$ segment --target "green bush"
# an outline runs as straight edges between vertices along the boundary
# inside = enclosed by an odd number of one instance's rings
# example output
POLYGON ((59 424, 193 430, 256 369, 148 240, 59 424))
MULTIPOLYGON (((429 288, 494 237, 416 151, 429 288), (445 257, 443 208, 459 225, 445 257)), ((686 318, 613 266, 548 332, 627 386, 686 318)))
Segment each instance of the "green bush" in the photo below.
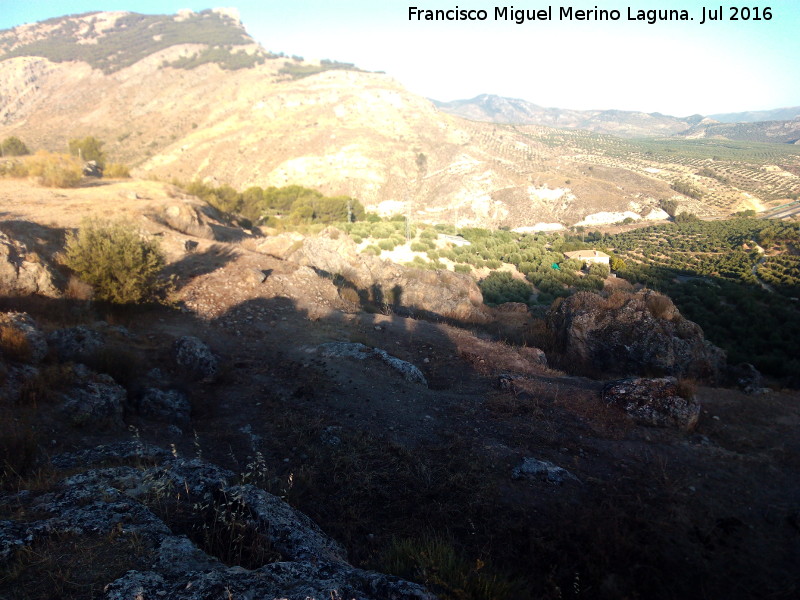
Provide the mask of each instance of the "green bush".
POLYGON ((30 154, 30 152, 26 145, 17 137, 12 136, 5 139, 0 146, 0 156, 8 157, 9 156, 21 156, 30 154))
POLYGON ((100 223, 87 220, 77 232, 68 235, 66 249, 66 265, 75 272, 78 278, 94 286, 96 299, 119 304, 138 303, 155 299, 164 287, 158 279, 164 263, 164 258, 155 240, 144 238, 123 222, 111 223, 100 223))
POLYGON ((73 139, 69 141, 69 148, 70 154, 77 156, 84 161, 95 161, 102 169, 105 165, 105 154, 102 150, 103 142, 92 136, 88 136, 81 139, 73 139))
POLYGON ((514 278, 509 272, 501 271, 495 271, 478 283, 484 298, 484 302, 489 305, 496 305, 508 302, 517 302, 528 303, 532 291, 531 286, 525 282, 514 278))

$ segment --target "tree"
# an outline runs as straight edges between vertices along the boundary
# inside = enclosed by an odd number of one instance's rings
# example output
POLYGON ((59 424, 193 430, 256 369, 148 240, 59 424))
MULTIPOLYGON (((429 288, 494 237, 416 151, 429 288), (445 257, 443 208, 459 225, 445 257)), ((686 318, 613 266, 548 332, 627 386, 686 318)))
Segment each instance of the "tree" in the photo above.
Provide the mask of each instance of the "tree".
POLYGON ((30 152, 26 145, 17 137, 12 136, 5 139, 0 146, 0 156, 6 157, 13 156, 21 156, 30 154, 30 152))
POLYGON ((68 235, 66 247, 66 265, 75 272, 78 278, 94 287, 96 299, 119 304, 137 303, 155 299, 162 288, 159 276, 164 264, 164 258, 156 241, 143 237, 124 222, 104 223, 85 221, 77 232, 68 235))
POLYGON ((95 161, 100 168, 104 167, 106 158, 105 154, 102 150, 103 142, 92 136, 88 136, 82 139, 78 138, 69 141, 69 150, 71 154, 78 156, 85 162, 91 161, 95 161))

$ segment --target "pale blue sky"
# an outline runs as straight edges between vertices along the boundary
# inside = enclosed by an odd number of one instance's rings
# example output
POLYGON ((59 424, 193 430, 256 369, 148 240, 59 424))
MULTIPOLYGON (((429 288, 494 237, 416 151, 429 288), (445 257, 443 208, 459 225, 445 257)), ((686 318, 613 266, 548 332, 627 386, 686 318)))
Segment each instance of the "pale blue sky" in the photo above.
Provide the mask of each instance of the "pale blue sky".
MULTIPOLYGON (((511 2, 390 0, 242 0, 228 3, 238 8, 247 30, 268 50, 312 58, 327 58, 351 62, 365 69, 385 71, 414 92, 441 100, 469 98, 484 92, 521 98, 546 106, 585 109, 625 109, 678 115, 756 110, 800 105, 800 0, 722 1, 725 20, 700 24, 703 5, 717 10, 719 1, 705 3, 693 0, 594 0, 585 4, 542 0, 511 2), (433 9, 482 8, 488 12, 488 20, 481 22, 409 22, 408 6, 433 9), (518 9, 552 7, 553 20, 520 24, 494 20, 494 8, 513 4, 518 9), (651 24, 628 20, 628 9, 686 9, 695 21, 651 24), (558 17, 560 7, 619 9, 620 21, 561 22, 558 17), (772 6, 772 20, 730 22, 731 5, 772 6)), ((63 0, 56 2, 0 0, 0 29, 65 14, 99 10, 127 10, 144 13, 173 13, 182 8, 200 10, 217 5, 189 0, 133 0, 123 1, 63 0)))

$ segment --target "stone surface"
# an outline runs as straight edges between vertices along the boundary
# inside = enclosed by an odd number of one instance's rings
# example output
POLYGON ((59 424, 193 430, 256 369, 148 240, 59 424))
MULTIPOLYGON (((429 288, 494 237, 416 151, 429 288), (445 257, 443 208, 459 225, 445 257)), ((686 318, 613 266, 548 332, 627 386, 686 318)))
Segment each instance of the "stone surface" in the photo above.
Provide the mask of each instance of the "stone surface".
POLYGON ((172 229, 184 234, 211 240, 215 239, 213 229, 206 220, 202 212, 195 206, 188 202, 176 202, 175 204, 165 207, 160 216, 163 223, 172 229))
POLYGON ((638 423, 662 427, 673 427, 689 431, 693 430, 699 419, 701 409, 695 398, 682 398, 676 378, 671 377, 657 379, 633 378, 611 382, 603 389, 603 397, 606 402, 619 406, 638 423))
MULTIPOLYGON (((10 335, 24 339, 17 353, 21 356, 7 356, 8 359, 24 359, 23 362, 37 364, 45 357, 48 351, 47 339, 33 318, 26 313, 12 312, 8 313, 0 313, 0 339, 10 335)), ((0 353, 2 353, 2 346, 0 346, 0 353)))
POLYGON ((105 342, 104 336, 96 330, 81 325, 75 327, 56 330, 48 334, 48 341, 62 361, 83 361, 102 348, 105 342))
POLYGON ((378 348, 371 348, 360 343, 342 342, 333 342, 320 345, 317 350, 323 357, 341 357, 362 360, 372 357, 377 358, 402 375, 405 380, 412 383, 418 383, 427 386, 427 381, 422 372, 415 365, 397 358, 378 348))
POLYGON ((607 299, 590 292, 578 293, 554 305, 547 317, 547 324, 553 334, 556 353, 560 354, 562 366, 572 372, 602 377, 612 374, 625 376, 659 374, 693 378, 717 383, 725 369, 725 352, 704 339, 703 332, 697 324, 682 317, 677 309, 667 297, 650 290, 643 290, 634 294, 618 292, 607 299))
POLYGON ((299 265, 313 268, 319 275, 335 278, 343 295, 356 298, 358 302, 385 305, 398 314, 423 315, 428 317, 474 323, 484 323, 491 320, 491 312, 483 303, 483 297, 476 283, 471 277, 445 270, 432 271, 409 268, 372 256, 358 254, 355 244, 351 238, 335 228, 328 228, 318 236, 307 238, 294 244, 286 253, 286 259, 299 265))
POLYGON ((202 340, 193 336, 183 336, 174 341, 172 351, 177 365, 186 372, 198 379, 206 381, 213 381, 219 373, 219 360, 202 340))
MULTIPOLYGON (((73 538, 114 535, 137 540, 139 546, 152 549, 148 568, 130 570, 104 586, 105 599, 160 598, 203 600, 214 598, 276 598, 296 600, 328 600, 332 598, 368 600, 434 600, 434 596, 419 585, 379 573, 357 569, 348 564, 342 547, 322 532, 310 519, 275 496, 249 485, 232 485, 233 474, 204 461, 177 459, 141 446, 149 460, 157 459, 160 463, 146 468, 124 466, 88 470, 63 479, 51 493, 37 495, 18 493, 13 500, 17 506, 24 506, 30 516, 25 522, 0 519, 0 566, 9 562, 18 550, 66 534, 73 538), (237 519, 266 535, 277 553, 274 561, 249 569, 237 565, 227 566, 186 537, 177 533, 149 507, 173 496, 174 489, 186 494, 187 507, 238 505, 237 519)), ((108 463, 129 457, 133 446, 129 443, 95 448, 92 460, 108 463)), ((70 464, 77 457, 69 456, 63 461, 57 456, 55 462, 70 464)))
POLYGON ((0 231, 0 294, 9 295, 21 295, 40 294, 52 297, 57 297, 61 295, 54 283, 54 276, 48 265, 43 262, 39 256, 29 252, 28 247, 22 242, 0 231))
POLYGON ((138 411, 142 416, 181 427, 187 427, 190 423, 191 406, 186 395, 177 389, 163 390, 156 388, 146 388, 136 400, 135 405, 138 411))
POLYGON ((763 377, 759 371, 751 363, 741 363, 729 369, 729 378, 743 391, 748 394, 753 395, 765 393, 769 393, 770 389, 765 387, 763 377))
POLYGON ((73 426, 92 428, 123 428, 123 409, 127 396, 126 390, 117 384, 110 375, 94 373, 83 365, 79 364, 74 367, 73 372, 75 378, 71 388, 63 394, 63 400, 62 411, 73 426))
POLYGON ((532 479, 545 481, 555 484, 562 484, 566 481, 572 481, 580 483, 579 479, 567 470, 548 461, 541 460, 530 457, 525 457, 521 464, 514 468, 512 472, 512 478, 516 480, 521 479, 532 479))

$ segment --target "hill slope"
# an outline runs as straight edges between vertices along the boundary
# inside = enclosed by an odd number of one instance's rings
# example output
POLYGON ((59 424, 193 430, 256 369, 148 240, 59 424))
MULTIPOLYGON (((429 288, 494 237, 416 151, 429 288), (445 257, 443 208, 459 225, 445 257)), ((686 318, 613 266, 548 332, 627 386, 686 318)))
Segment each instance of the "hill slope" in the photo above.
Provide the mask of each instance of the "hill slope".
MULTIPOLYGON (((707 215, 720 215, 781 200, 800 191, 800 151, 748 146, 733 153, 702 142, 691 146, 688 160, 685 146, 651 148, 606 135, 466 121, 442 112, 427 100, 412 94, 386 75, 361 72, 348 65, 327 61, 312 63, 267 52, 250 39, 234 15, 212 11, 164 17, 116 13, 97 13, 56 19, 0 33, 0 137, 18 135, 30 148, 63 149, 70 138, 92 135, 104 140, 110 158, 137 166, 139 175, 182 180, 204 179, 237 187, 298 184, 316 188, 327 195, 346 194, 358 197, 368 208, 386 213, 405 213, 417 220, 488 226, 532 227, 539 223, 575 224, 591 216, 590 223, 649 215, 663 201, 675 197, 684 209, 707 215), (682 180, 689 180, 704 194, 697 199, 680 195, 670 187, 682 180), (736 169, 736 177, 704 178, 698 174, 704 166, 721 173, 736 169)), ((671 118, 641 114, 642 122, 672 123, 671 118)))

